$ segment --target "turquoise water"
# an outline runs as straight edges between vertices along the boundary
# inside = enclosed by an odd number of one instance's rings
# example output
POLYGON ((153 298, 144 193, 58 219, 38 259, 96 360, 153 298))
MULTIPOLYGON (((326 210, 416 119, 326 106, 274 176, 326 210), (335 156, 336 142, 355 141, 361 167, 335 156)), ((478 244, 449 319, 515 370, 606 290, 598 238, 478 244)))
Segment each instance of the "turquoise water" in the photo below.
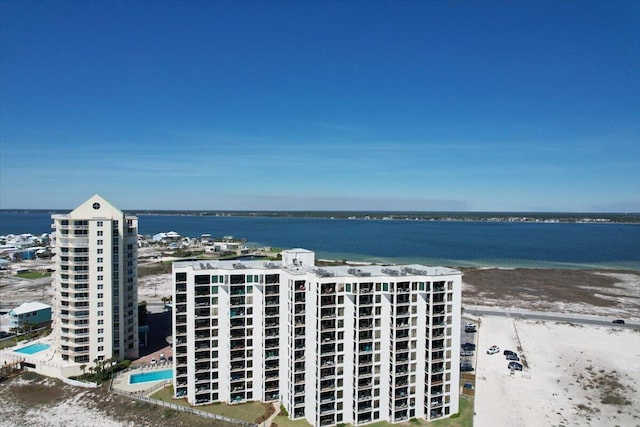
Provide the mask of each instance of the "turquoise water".
POLYGON ((141 373, 131 374, 129 384, 135 384, 149 382, 164 380, 172 379, 173 375, 173 369, 166 369, 168 370, 163 370, 141 373))
POLYGON ((28 346, 18 349, 14 350, 14 352, 24 354, 30 355, 46 350, 50 348, 50 345, 41 343, 35 343, 28 346))

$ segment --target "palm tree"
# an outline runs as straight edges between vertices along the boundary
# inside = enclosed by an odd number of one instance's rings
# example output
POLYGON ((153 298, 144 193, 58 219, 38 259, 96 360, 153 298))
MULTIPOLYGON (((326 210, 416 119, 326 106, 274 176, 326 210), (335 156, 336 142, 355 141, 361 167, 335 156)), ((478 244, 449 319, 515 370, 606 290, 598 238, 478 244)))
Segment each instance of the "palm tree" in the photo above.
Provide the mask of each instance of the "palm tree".
POLYGON ((86 364, 82 364, 81 366, 80 364, 80 368, 82 371, 82 373, 84 376, 87 365, 86 364))

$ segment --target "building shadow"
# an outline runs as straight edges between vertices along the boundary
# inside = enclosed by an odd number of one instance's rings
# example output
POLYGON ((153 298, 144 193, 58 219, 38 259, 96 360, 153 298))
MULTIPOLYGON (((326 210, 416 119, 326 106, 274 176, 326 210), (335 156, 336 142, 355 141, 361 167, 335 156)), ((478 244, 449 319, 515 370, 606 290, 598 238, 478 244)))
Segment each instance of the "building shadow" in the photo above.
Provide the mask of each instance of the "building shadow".
POLYGON ((171 311, 164 311, 153 313, 149 312, 146 316, 146 321, 148 328, 145 334, 143 327, 140 336, 140 342, 145 344, 139 348, 139 357, 143 357, 150 354, 158 351, 168 346, 167 337, 172 335, 172 320, 171 311))

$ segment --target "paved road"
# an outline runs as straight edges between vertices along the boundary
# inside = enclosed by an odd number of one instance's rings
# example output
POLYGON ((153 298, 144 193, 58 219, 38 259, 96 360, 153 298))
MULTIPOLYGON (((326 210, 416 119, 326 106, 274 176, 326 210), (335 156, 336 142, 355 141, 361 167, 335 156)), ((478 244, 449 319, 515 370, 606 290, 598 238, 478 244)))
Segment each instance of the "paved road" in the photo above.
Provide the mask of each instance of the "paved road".
POLYGON ((574 323, 613 326, 623 328, 637 329, 640 330, 640 323, 632 322, 627 322, 623 325, 621 324, 613 324, 611 319, 574 315, 567 315, 559 313, 550 313, 532 312, 516 310, 501 310, 482 308, 478 307, 476 308, 466 309, 464 313, 483 316, 497 316, 551 321, 562 322, 570 322, 574 323))

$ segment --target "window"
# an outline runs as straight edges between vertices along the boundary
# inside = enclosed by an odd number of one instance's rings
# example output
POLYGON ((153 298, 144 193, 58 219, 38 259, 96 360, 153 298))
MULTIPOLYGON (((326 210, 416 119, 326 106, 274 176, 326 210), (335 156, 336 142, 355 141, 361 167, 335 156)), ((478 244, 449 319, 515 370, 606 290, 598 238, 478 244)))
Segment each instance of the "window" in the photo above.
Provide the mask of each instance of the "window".
POLYGON ((103 225, 103 221, 97 221, 97 225, 98 227, 102 227, 103 225))
POLYGON ((97 232, 97 236, 103 236, 103 232, 102 230, 98 230, 97 232))
POLYGON ((104 323, 105 322, 101 319, 98 320, 98 325, 103 325, 104 323))
POLYGON ((97 278, 97 280, 103 280, 103 276, 102 275, 98 275, 97 278))
POLYGON ((102 337, 98 337, 98 342, 100 343, 104 342, 104 338, 102 337))
POLYGON ((101 334, 104 333, 104 329, 102 328, 98 328, 97 332, 99 333, 97 334, 101 334))
POLYGON ((99 316, 103 316, 104 312, 102 311, 98 311, 97 314, 99 316))
POLYGON ((97 303, 97 306, 98 308, 103 307, 103 302, 101 301, 97 303))
POLYGON ((103 293, 98 293, 97 296, 98 299, 102 299, 103 297, 103 293))
POLYGON ((104 346, 98 346, 98 351, 104 351, 104 346))
POLYGON ((99 254, 103 254, 103 250, 104 249, 100 248, 98 250, 97 248, 97 253, 99 254))
POLYGON ((97 260, 98 263, 102 263, 103 262, 103 258, 102 257, 98 257, 97 260))
POLYGON ((98 241, 97 239, 97 245, 101 245, 103 244, 103 240, 99 239, 98 241))
POLYGON ((98 290, 102 290, 103 288, 103 284, 98 284, 97 287, 98 290))
POLYGON ((103 268, 104 267, 101 266, 97 267, 97 271, 100 272, 104 271, 103 270, 103 268))

